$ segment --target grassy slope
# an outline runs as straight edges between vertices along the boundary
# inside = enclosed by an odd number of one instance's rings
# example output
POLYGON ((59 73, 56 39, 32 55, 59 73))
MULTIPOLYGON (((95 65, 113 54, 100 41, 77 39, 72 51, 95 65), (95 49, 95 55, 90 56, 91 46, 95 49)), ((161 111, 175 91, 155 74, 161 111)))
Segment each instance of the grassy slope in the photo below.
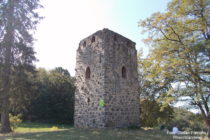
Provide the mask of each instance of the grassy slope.
POLYGON ((36 124, 32 123, 34 124, 22 124, 16 129, 15 133, 13 133, 5 135, 0 135, 0 139, 3 140, 170 140, 174 139, 170 136, 164 133, 159 131, 149 130, 127 129, 80 129, 72 127, 65 126, 61 126, 55 125, 57 126, 40 124, 36 124))

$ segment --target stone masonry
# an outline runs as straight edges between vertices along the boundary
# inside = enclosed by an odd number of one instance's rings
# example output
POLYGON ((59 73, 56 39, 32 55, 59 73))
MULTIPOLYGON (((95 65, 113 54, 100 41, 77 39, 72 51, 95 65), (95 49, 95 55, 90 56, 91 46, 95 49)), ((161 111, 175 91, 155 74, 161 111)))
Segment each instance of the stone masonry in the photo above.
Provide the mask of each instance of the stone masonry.
POLYGON ((75 110, 74 123, 75 127, 93 127, 97 128, 114 127, 112 128, 135 126, 139 126, 139 115, 140 117, 139 106, 138 84, 137 75, 137 52, 135 48, 135 43, 128 39, 108 29, 103 29, 80 41, 76 59, 76 81, 75 104, 75 110))

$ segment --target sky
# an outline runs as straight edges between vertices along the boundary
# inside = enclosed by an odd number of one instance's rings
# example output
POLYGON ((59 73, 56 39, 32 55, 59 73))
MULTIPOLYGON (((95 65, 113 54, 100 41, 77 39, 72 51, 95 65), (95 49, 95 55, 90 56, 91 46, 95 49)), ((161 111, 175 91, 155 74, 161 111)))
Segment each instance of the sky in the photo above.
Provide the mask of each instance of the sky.
POLYGON ((43 9, 39 10, 40 14, 45 17, 40 23, 37 27, 37 32, 36 30, 35 37, 36 41, 34 45, 34 48, 36 52, 36 57, 40 61, 36 62, 36 66, 44 68, 48 70, 53 69, 56 67, 62 67, 68 70, 73 77, 75 73, 76 51, 81 40, 94 33, 99 30, 102 30, 103 28, 107 28, 124 36, 130 39, 136 43, 136 48, 138 52, 142 48, 145 56, 148 52, 148 47, 143 44, 142 39, 147 36, 141 34, 141 29, 138 25, 139 20, 148 18, 155 12, 164 12, 167 6, 168 0, 58 0, 41 0, 41 4, 45 7, 43 9))

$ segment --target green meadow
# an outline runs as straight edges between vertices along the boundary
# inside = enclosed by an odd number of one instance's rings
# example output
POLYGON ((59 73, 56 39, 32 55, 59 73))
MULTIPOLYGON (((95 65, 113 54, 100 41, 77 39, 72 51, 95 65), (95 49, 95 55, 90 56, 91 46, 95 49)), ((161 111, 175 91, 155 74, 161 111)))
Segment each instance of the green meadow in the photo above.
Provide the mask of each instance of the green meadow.
POLYGON ((17 128, 15 129, 13 133, 5 134, 0 134, 0 139, 3 140, 173 140, 172 136, 168 135, 164 132, 163 132, 156 130, 133 129, 98 129, 82 128, 84 129, 76 128, 72 127, 74 126, 60 125, 41 124, 35 123, 21 123, 23 124, 19 124, 17 128))

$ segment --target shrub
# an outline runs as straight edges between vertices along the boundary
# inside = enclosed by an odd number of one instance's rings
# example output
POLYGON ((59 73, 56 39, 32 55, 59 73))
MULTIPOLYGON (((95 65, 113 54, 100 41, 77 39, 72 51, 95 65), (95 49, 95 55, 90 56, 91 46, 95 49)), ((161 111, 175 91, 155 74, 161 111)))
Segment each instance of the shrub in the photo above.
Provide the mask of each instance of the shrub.
POLYGON ((11 114, 9 114, 9 118, 12 130, 15 130, 17 128, 18 124, 22 122, 23 121, 19 118, 21 118, 21 114, 16 115, 14 116, 11 114))

